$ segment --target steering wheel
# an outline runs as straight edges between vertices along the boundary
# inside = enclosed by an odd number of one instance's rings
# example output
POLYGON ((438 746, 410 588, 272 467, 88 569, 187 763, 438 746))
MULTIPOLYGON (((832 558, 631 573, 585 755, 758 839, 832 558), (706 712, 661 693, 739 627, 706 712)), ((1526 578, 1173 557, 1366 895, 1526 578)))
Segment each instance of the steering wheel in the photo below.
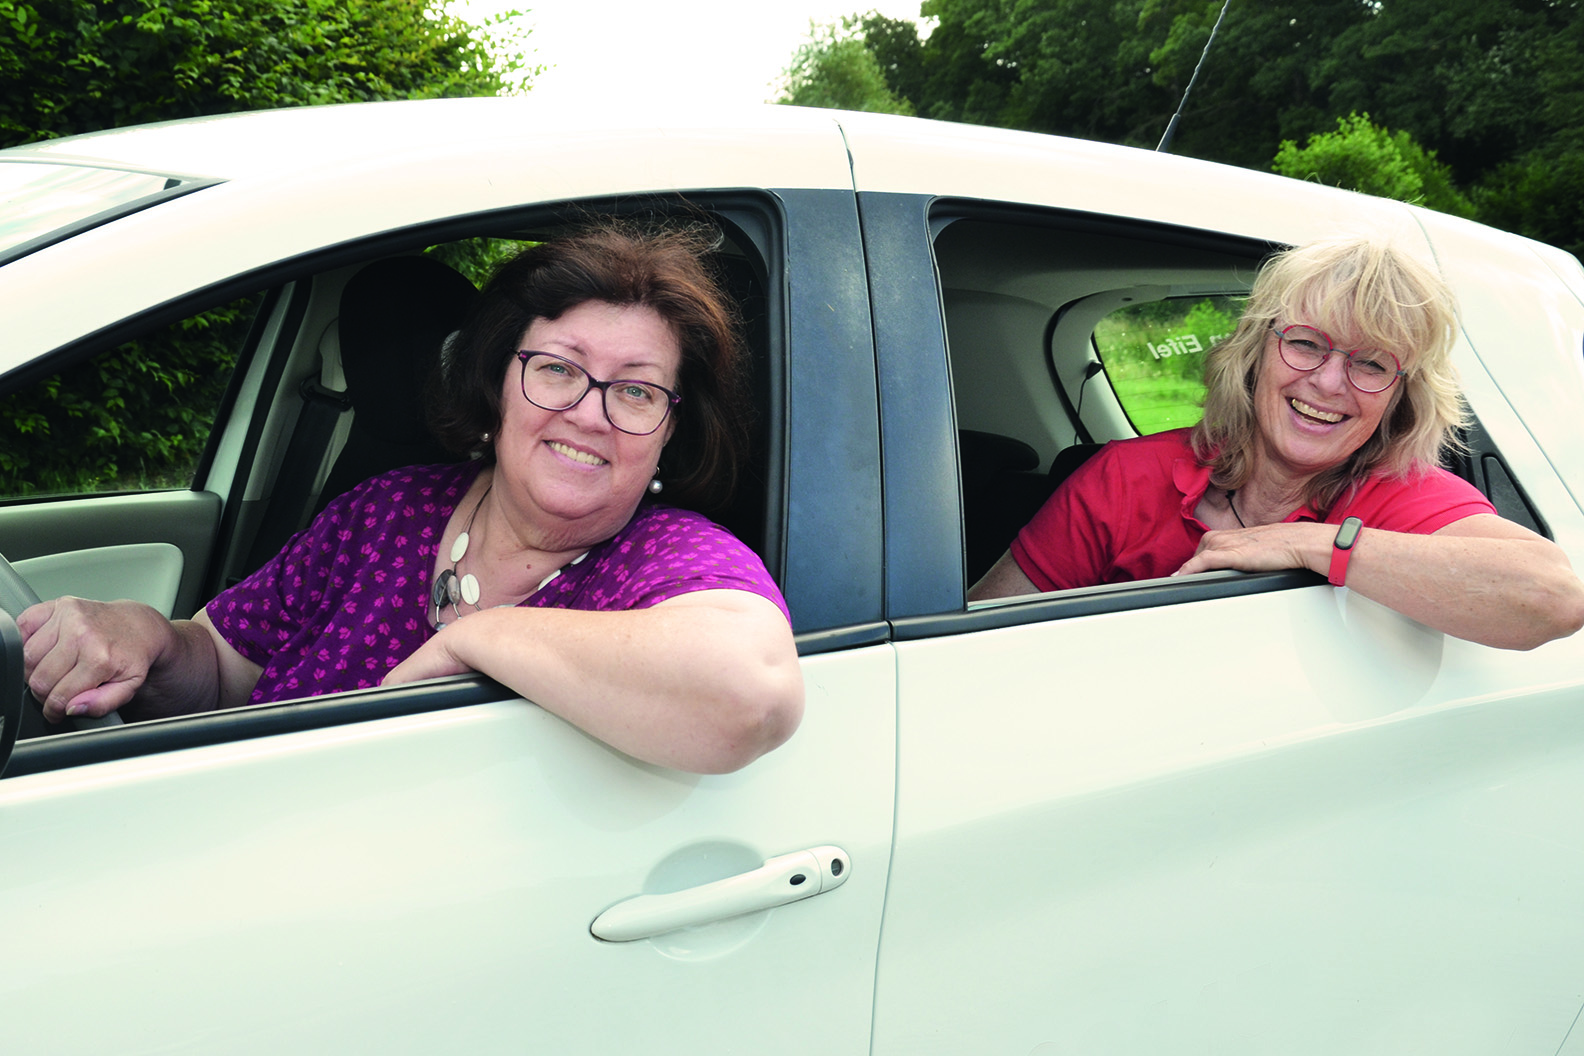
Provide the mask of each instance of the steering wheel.
MULTIPOLYGON (((41 733, 65 732, 119 725, 123 723, 121 716, 114 711, 100 718, 84 716, 67 718, 60 723, 50 724, 43 719, 42 706, 24 684, 22 691, 22 707, 25 714, 20 718, 24 736, 35 736, 41 733)), ((23 611, 41 600, 33 589, 4 557, 0 554, 0 608, 15 620, 23 611)))

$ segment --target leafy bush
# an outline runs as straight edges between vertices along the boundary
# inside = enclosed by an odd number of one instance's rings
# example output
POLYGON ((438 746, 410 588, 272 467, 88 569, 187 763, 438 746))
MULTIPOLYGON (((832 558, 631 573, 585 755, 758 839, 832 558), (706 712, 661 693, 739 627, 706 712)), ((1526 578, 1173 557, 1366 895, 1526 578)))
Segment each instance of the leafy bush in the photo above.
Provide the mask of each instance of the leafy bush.
POLYGON ((1584 156, 1573 154, 1550 156, 1542 151, 1501 166, 1474 188, 1480 221, 1560 247, 1577 256, 1584 256, 1584 156))
MULTIPOLYGON (((0 146, 137 123, 277 107, 390 99, 501 94, 538 72, 522 59, 522 33, 497 35, 498 46, 449 13, 441 0, 0 0, 0 146)), ((11 495, 187 486, 256 305, 238 301, 60 373, 29 391, 0 398, 0 493, 11 495)), ((490 21, 498 29, 520 14, 510 10, 490 21)), ((487 248, 474 254, 483 269, 492 259, 487 248)))
POLYGON ((1302 149, 1292 140, 1283 140, 1271 168, 1279 174, 1421 205, 1458 216, 1471 217, 1475 211, 1469 200, 1455 188, 1449 167, 1439 162, 1433 152, 1422 149, 1407 131, 1392 132, 1371 122, 1368 114, 1353 113, 1338 120, 1337 131, 1311 135, 1302 149))
POLYGON ((811 37, 798 50, 784 75, 784 90, 777 102, 792 105, 897 114, 913 116, 913 106, 893 91, 875 54, 865 43, 863 25, 858 18, 850 16, 840 22, 811 30, 811 37))
POLYGON ((497 268, 536 243, 528 241, 483 237, 477 237, 433 246, 425 250, 426 255, 431 256, 455 269, 481 290, 497 268))
MULTIPOLYGON (((392 99, 499 94, 533 73, 520 53, 496 54, 474 28, 446 13, 444 3, 431 0, 0 0, 0 146, 137 123, 268 108, 392 99)), ((509 11, 494 20, 497 24, 518 14, 509 11)))
POLYGON ((181 321, 172 326, 70 368, 29 389, 0 398, 0 495, 14 496, 188 487, 257 305, 251 297, 181 321))
POLYGON ((1198 299, 1172 299, 1131 306, 1112 313, 1098 324, 1093 337, 1108 377, 1126 413, 1138 431, 1145 434, 1197 423, 1203 396, 1204 353, 1233 330, 1239 313, 1234 298, 1218 296, 1198 299))

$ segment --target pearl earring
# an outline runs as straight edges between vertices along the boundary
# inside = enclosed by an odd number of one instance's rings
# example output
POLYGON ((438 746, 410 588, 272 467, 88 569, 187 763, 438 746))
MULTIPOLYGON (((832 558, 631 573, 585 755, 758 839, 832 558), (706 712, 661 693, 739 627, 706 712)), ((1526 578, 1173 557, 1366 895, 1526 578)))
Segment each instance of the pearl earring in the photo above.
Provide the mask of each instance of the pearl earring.
POLYGON ((482 433, 480 438, 482 443, 487 445, 491 442, 492 436, 492 432, 486 431, 482 433))
POLYGON ((663 489, 663 483, 659 478, 654 478, 648 486, 648 491, 653 495, 659 495, 663 489))

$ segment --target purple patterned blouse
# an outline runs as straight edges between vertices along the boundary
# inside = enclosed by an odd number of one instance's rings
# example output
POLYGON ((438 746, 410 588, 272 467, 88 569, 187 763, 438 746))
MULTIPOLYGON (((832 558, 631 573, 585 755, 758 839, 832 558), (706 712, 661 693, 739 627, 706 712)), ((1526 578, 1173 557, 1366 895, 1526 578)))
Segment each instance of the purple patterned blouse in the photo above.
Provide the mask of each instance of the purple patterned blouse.
MULTIPOLYGON (((377 686, 383 675, 434 635, 427 618, 434 557, 451 513, 483 466, 478 462, 404 468, 372 478, 337 499, 265 566, 209 602, 207 612, 216 629, 242 656, 264 668, 249 703, 268 702, 377 686)), ((759 557, 727 531, 697 513, 645 502, 622 530, 542 586, 522 605, 604 611, 646 608, 694 590, 744 589, 772 600, 790 620, 786 604, 759 557)))

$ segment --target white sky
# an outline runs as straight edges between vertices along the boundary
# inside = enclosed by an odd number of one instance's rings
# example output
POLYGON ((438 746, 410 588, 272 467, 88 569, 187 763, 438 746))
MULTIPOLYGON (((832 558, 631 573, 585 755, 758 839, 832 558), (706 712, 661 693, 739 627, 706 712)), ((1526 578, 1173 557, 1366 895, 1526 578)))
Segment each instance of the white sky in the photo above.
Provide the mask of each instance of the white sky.
POLYGON ((533 81, 532 94, 537 98, 589 103, 676 102, 743 104, 767 101, 775 95, 774 83, 809 33, 810 21, 825 23, 873 9, 891 18, 919 18, 919 0, 520 0, 453 0, 451 13, 476 24, 498 11, 515 7, 527 11, 522 20, 533 30, 527 39, 530 61, 550 68, 533 81))

